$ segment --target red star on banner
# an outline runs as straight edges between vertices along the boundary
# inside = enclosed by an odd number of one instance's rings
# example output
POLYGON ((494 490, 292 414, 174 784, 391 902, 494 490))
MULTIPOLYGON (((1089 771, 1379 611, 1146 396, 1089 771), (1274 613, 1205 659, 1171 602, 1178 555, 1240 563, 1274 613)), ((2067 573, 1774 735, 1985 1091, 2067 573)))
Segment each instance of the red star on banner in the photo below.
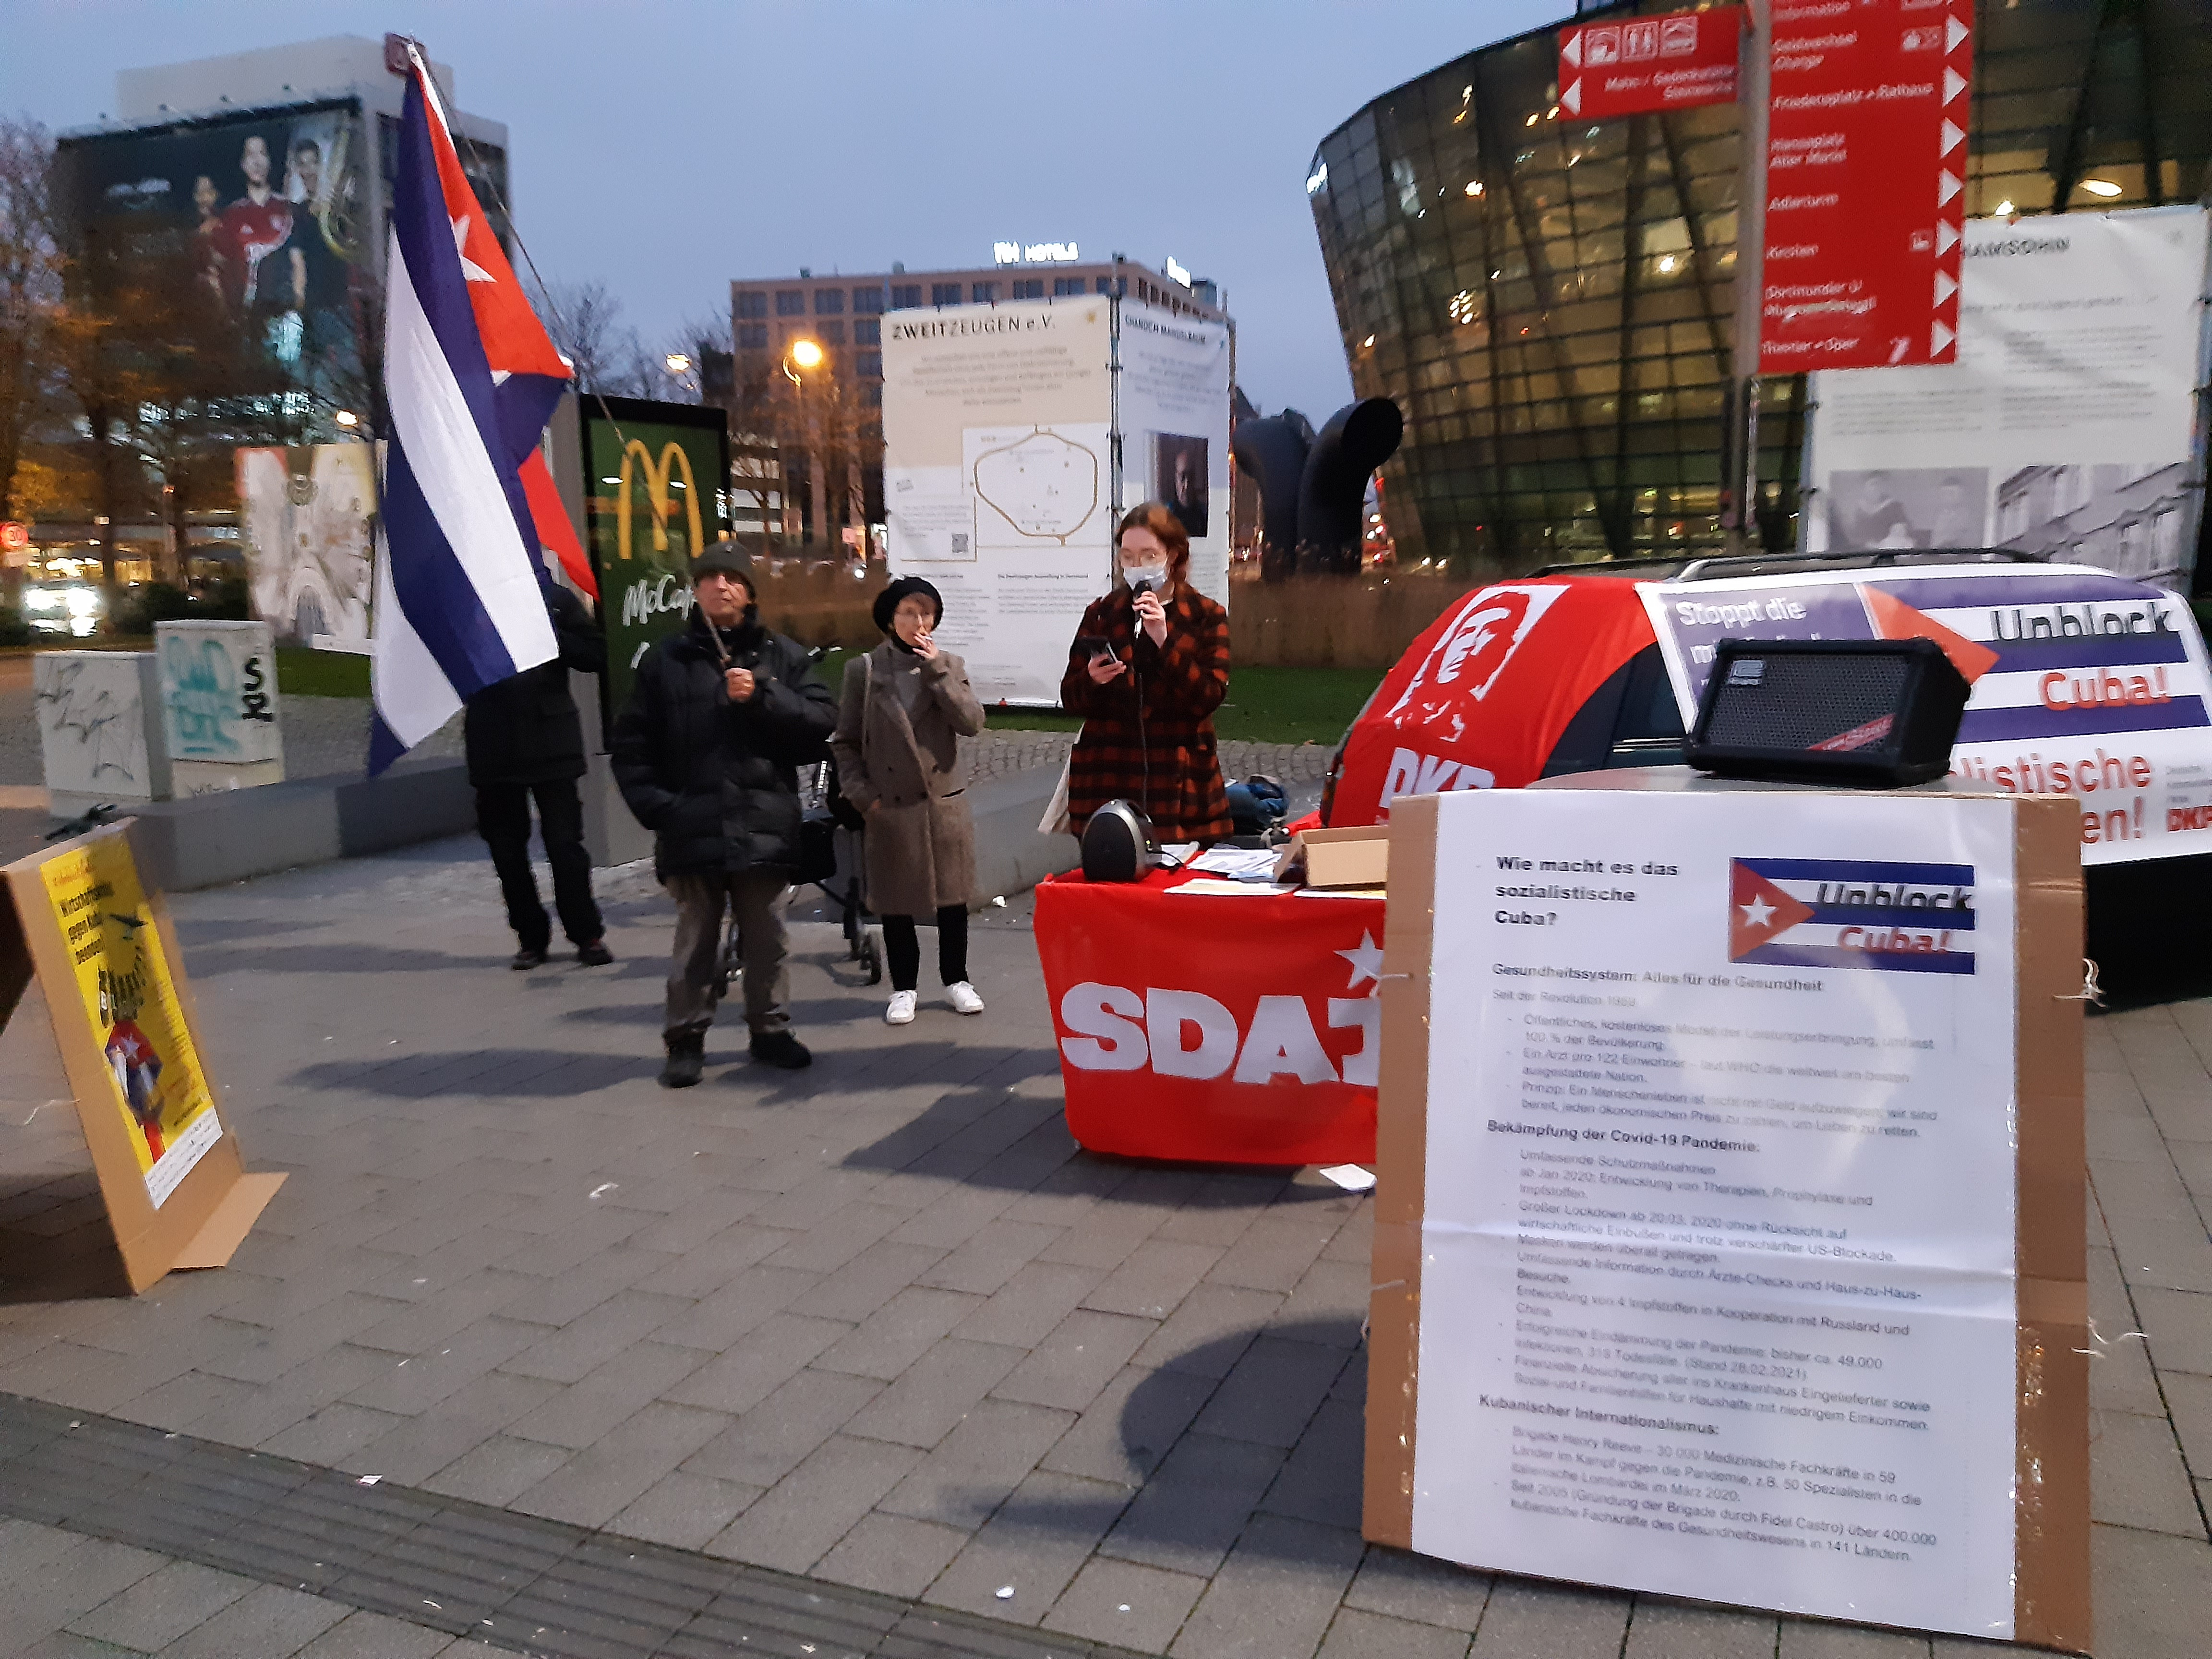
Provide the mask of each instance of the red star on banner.
POLYGON ((1732 861, 1729 926, 1729 960, 1739 960, 1814 915, 1813 908, 1784 890, 1742 861, 1732 861))
POLYGON ((1862 588, 1879 636, 1889 640, 1926 638, 1936 643, 1971 686, 1999 661, 1999 653, 1948 628, 1925 613, 1871 585, 1862 588))

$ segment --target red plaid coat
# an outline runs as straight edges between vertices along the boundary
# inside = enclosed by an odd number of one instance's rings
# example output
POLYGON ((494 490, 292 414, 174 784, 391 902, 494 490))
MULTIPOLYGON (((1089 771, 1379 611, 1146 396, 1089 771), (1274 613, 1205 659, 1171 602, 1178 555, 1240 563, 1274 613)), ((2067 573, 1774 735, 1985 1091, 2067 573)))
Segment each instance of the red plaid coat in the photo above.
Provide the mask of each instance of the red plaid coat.
POLYGON ((1136 624, 1129 593, 1121 587, 1088 606, 1078 632, 1106 637, 1133 671, 1101 687, 1089 678, 1087 652, 1072 644, 1060 691, 1062 705, 1085 721, 1074 748, 1069 778, 1069 811, 1078 834, 1094 811, 1111 799, 1141 803, 1163 841, 1215 839, 1232 833, 1211 715, 1226 694, 1230 658, 1228 619, 1224 607, 1184 585, 1164 605, 1168 627, 1165 646, 1157 647, 1136 624))

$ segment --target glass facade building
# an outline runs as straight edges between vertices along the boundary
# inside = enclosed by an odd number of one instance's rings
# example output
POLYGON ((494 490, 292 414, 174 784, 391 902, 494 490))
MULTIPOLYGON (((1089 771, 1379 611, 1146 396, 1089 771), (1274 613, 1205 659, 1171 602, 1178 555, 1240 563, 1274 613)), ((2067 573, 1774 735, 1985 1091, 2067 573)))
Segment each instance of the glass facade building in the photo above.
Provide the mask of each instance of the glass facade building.
MULTIPOLYGON (((1378 97, 1321 141, 1306 183, 1358 395, 1395 398, 1407 416, 1405 444, 1383 476, 1400 560, 1436 557, 1472 573, 1524 570, 1543 562, 1718 550, 1722 546, 1722 456, 1733 362, 1740 135, 1733 104, 1592 124, 1559 108, 1554 27, 1481 48, 1378 97)), ((1978 0, 1969 143, 1969 214, 2037 214, 2193 201, 2203 193, 2212 141, 2212 0, 1978 0)), ((1807 416, 1802 376, 1761 382, 1757 532, 1769 547, 1794 544, 1796 479, 1807 416)), ((1584 9, 1584 18, 1681 9, 1680 0, 1584 9)))

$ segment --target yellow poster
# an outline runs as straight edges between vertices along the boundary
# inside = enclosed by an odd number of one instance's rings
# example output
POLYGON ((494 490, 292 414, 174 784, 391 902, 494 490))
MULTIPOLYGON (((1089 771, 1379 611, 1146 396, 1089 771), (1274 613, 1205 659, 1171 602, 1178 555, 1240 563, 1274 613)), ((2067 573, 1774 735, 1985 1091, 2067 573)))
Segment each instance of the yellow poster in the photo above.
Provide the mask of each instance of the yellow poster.
POLYGON ((181 1008, 163 946, 125 836, 101 836, 40 866, 48 899, 68 947, 71 972, 103 1051, 116 1108, 123 1115, 152 1204, 158 1209, 223 1132, 181 1008))

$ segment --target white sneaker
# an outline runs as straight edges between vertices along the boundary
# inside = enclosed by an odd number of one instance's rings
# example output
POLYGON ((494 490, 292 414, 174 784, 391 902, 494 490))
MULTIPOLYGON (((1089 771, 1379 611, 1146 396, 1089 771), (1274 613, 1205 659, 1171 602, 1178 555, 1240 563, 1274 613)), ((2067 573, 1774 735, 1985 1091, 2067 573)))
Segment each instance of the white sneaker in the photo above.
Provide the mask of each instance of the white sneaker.
POLYGON ((974 1015, 983 1012, 985 1004, 971 983, 963 981, 945 987, 947 1001, 954 1011, 963 1015, 974 1015))
POLYGON ((894 991, 890 1000, 884 1017, 887 1024, 892 1025, 902 1025, 912 1023, 915 1018, 917 994, 911 990, 894 991))

